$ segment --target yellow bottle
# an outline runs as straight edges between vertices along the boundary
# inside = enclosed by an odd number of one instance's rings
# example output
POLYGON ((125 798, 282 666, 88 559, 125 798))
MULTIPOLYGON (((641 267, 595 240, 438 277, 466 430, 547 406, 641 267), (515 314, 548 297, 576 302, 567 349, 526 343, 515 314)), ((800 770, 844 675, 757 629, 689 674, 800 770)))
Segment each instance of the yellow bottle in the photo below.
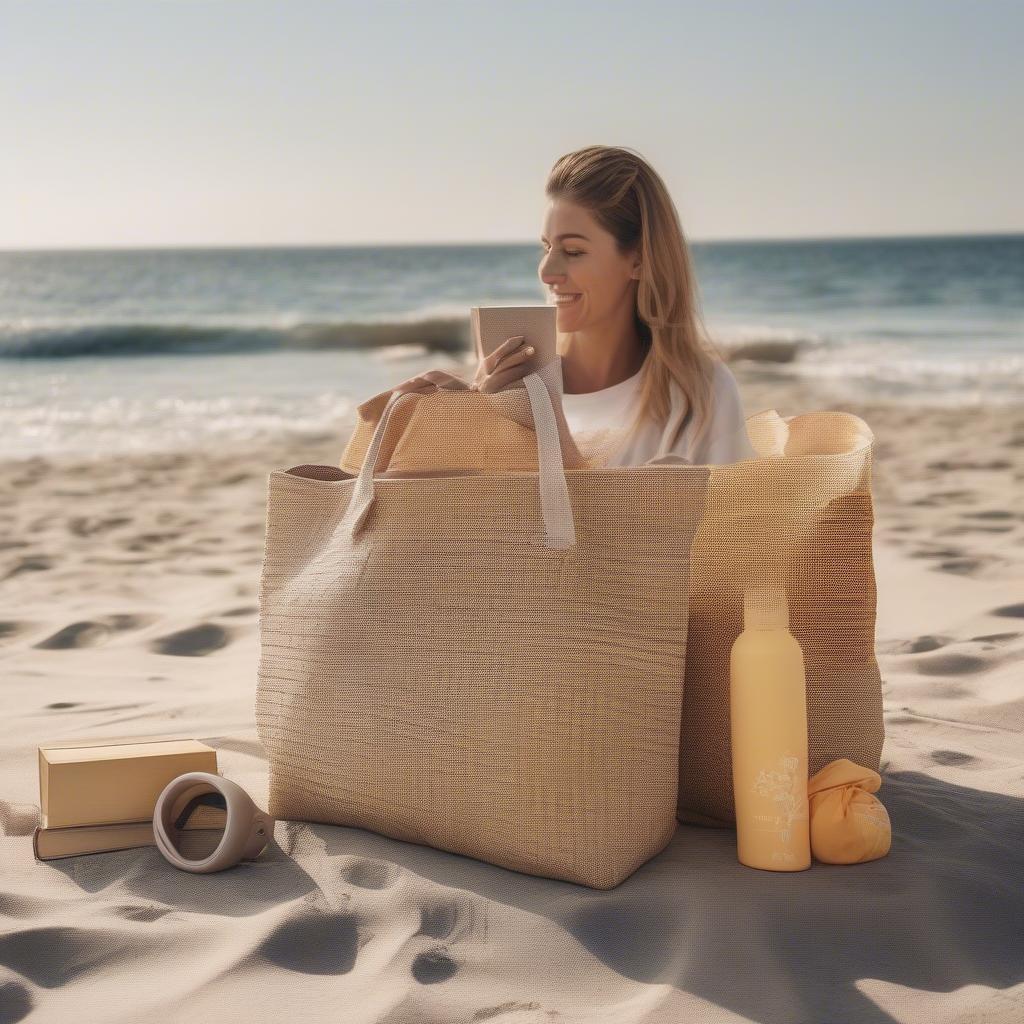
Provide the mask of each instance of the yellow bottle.
POLYGON ((742 864, 759 869, 789 871, 802 870, 811 867, 808 806, 808 746, 805 671, 802 649, 789 630, 788 603, 784 588, 773 586, 752 586, 744 593, 744 630, 737 638, 731 651, 730 668, 732 763, 738 858, 742 864))

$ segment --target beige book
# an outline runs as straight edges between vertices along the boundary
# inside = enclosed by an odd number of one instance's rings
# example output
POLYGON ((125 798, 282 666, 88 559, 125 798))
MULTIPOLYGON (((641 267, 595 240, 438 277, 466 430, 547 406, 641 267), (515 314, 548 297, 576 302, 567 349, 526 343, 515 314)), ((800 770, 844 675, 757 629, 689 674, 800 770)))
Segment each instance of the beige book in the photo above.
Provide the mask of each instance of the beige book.
MULTIPOLYGON (((83 825, 59 828, 37 827, 33 835, 33 850, 36 858, 43 861, 65 857, 141 847, 155 844, 151 820, 100 825, 83 825)), ((198 807, 182 825, 183 829, 209 833, 211 843, 215 844, 225 825, 225 811, 214 807, 198 807)))
POLYGON ((152 821, 147 821, 89 826, 78 826, 63 828, 51 828, 37 827, 33 835, 33 851, 37 860, 48 860, 77 855, 110 851, 154 845, 152 821))
POLYGON ((534 354, 522 364, 525 372, 535 371, 552 362, 557 356, 557 332, 556 319, 557 311, 555 305, 528 305, 524 306, 488 306, 470 307, 471 329, 478 361, 490 354, 511 337, 520 336, 524 338, 521 347, 530 346, 534 347, 534 354))
POLYGON ((218 772, 216 750, 198 740, 179 737, 122 737, 88 743, 81 740, 50 743, 38 747, 41 823, 46 829, 148 821, 152 818, 157 798, 165 786, 179 775, 193 771, 218 772))

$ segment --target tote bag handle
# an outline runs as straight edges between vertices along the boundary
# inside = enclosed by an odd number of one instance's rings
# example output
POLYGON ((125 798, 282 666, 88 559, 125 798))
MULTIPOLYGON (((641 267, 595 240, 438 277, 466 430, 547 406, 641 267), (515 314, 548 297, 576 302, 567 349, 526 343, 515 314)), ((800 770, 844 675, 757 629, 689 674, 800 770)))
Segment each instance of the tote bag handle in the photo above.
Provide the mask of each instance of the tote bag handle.
MULTIPOLYGON (((538 451, 538 481, 541 506, 546 533, 533 538, 533 542, 545 547, 565 549, 576 545, 573 512, 566 479, 557 422, 550 393, 541 376, 535 371, 521 378, 529 399, 533 417, 538 451)), ((405 398, 413 397, 411 393, 392 392, 378 422, 362 463, 342 525, 353 539, 362 526, 375 497, 374 470, 391 413, 405 398)))

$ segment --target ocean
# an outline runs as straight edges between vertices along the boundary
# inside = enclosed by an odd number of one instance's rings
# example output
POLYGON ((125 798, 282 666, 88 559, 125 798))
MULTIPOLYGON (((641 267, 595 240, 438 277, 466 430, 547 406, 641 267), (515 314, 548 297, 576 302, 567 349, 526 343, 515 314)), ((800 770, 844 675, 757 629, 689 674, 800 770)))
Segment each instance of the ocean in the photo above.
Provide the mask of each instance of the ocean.
MULTIPOLYGON (((468 307, 475 305, 544 303, 546 296, 537 275, 539 244, 0 252, 0 455, 163 450, 301 431, 339 431, 339 454, 356 404, 430 367, 473 366, 468 351, 468 307)), ((1024 402, 1024 235, 978 236, 692 243, 705 322, 715 343, 777 373, 819 382, 823 396, 946 405, 1024 402)))

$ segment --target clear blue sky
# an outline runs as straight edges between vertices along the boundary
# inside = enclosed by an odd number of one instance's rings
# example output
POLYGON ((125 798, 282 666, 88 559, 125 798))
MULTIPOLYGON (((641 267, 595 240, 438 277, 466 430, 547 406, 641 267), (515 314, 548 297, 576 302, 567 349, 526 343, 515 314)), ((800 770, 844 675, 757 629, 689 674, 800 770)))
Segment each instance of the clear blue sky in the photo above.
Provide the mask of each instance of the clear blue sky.
POLYGON ((691 239, 1024 230, 1024 3, 1011 0, 712 1, 689 3, 476 0, 472 2, 205 2, 0 1, 0 248, 30 247, 536 240, 540 230, 545 176, 559 154, 595 142, 637 148, 666 179, 691 239))

